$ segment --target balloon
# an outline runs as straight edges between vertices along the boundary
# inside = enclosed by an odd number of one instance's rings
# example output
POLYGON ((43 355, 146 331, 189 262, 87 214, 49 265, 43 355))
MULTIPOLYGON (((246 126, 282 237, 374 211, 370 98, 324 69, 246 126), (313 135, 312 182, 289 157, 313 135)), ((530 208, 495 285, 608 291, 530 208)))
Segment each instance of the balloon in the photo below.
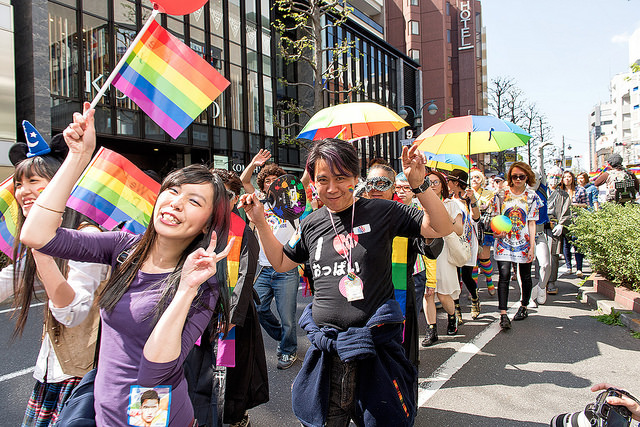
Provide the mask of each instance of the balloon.
POLYGON ((498 215, 491 220, 490 224, 491 228, 494 233, 507 233, 511 231, 512 227, 512 223, 510 219, 504 215, 498 215))
POLYGON ((187 15, 201 8, 208 0, 154 0, 153 3, 160 7, 160 11, 167 14, 172 15, 187 15))

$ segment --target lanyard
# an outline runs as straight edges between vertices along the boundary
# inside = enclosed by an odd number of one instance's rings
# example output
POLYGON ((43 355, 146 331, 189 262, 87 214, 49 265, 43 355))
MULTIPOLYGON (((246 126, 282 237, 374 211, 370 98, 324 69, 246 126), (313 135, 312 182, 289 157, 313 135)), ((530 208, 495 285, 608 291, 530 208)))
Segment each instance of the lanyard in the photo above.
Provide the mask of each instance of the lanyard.
MULTIPOLYGON (((351 250, 353 245, 351 241, 347 242, 340 242, 343 244, 343 249, 346 249, 346 244, 348 243, 349 246, 348 255, 346 250, 344 256, 341 252, 340 255, 348 262, 348 272, 352 271, 352 257, 351 250)), ((352 209, 351 222, 352 222, 351 233, 347 235, 348 239, 353 239, 354 218, 355 208, 355 197, 352 205, 352 209)), ((332 214, 329 210, 329 215, 332 226, 335 234, 340 239, 339 235, 332 216, 332 214)))

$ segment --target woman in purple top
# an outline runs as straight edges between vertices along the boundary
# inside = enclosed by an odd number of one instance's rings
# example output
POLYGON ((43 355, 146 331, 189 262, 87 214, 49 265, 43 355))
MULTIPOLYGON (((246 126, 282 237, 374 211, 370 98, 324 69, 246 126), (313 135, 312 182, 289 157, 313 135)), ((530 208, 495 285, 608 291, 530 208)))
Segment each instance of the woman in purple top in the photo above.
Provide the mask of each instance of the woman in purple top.
POLYGON ((141 237, 119 232, 85 233, 59 228, 60 217, 74 184, 90 160, 95 147, 94 111, 85 102, 83 114, 75 113, 73 122, 62 132, 70 151, 64 163, 35 203, 21 233, 22 242, 46 254, 62 258, 108 264, 113 268, 111 277, 99 299, 103 325, 95 392, 96 423, 101 426, 138 425, 149 412, 141 396, 152 387, 160 400, 154 405, 153 426, 190 426, 194 423, 193 409, 188 397, 187 386, 182 367, 184 359, 209 322, 216 305, 228 294, 223 289, 225 281, 216 277, 216 263, 225 257, 233 242, 220 252, 227 240, 229 217, 227 194, 221 181, 203 166, 193 165, 171 173, 163 182, 148 229, 141 237))

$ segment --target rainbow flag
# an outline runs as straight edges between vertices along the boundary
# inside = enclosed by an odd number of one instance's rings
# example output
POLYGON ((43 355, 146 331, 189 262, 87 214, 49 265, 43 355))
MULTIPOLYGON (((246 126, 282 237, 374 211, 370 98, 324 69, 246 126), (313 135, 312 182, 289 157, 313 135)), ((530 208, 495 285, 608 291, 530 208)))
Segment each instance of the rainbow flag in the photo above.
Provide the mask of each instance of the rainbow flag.
POLYGON ((0 183, 0 250, 10 258, 13 259, 13 247, 18 219, 18 211, 19 207, 14 196, 13 175, 0 183))
POLYGON ((117 153, 102 147, 93 159, 76 184, 67 203, 67 206, 85 215, 102 226, 110 230, 124 222, 123 230, 136 234, 141 234, 145 231, 151 217, 155 201, 161 185, 149 177, 128 160, 117 153))
POLYGON ((400 303, 403 314, 406 316, 407 286, 407 268, 408 238, 404 237, 394 237, 392 245, 392 280, 394 287, 395 299, 400 303))
MULTIPOLYGON (((240 216, 231 212, 229 235, 228 240, 235 236, 235 241, 227 258, 228 280, 230 295, 233 294, 239 275, 239 267, 242 248, 242 239, 246 224, 240 216)), ((218 345, 218 349, 216 362, 218 366, 232 367, 236 367, 235 358, 236 351, 235 332, 235 325, 228 333, 226 338, 223 339, 224 334, 219 334, 218 345)), ((249 285, 245 282, 245 286, 249 285)))
POLYGON ((112 82, 115 86, 132 100, 164 130, 175 140, 230 83, 221 74, 194 51, 162 27, 154 20, 142 36, 112 82))

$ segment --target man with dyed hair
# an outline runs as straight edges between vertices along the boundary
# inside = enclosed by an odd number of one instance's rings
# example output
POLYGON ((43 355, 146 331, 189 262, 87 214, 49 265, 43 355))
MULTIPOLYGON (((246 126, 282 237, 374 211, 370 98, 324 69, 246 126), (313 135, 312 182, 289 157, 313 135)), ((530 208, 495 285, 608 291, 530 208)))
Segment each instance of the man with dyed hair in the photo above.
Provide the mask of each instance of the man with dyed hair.
POLYGON ((286 271, 308 260, 314 277, 315 289, 313 301, 304 311, 300 321, 311 343, 302 368, 293 384, 292 404, 295 415, 306 425, 348 425, 351 419, 358 425, 412 426, 416 413, 417 370, 408 359, 402 346, 403 315, 400 305, 395 299, 392 278, 392 243, 395 236, 432 238, 450 234, 453 228, 443 204, 431 189, 425 175, 425 157, 414 147, 403 147, 403 168, 412 190, 423 207, 423 211, 393 201, 358 198, 354 195, 359 173, 359 159, 355 148, 346 141, 326 139, 315 143, 309 152, 306 168, 324 205, 304 218, 297 232, 287 244, 283 245, 276 239, 265 220, 260 199, 254 195, 242 195, 240 204, 254 222, 270 262, 276 271, 286 271))

